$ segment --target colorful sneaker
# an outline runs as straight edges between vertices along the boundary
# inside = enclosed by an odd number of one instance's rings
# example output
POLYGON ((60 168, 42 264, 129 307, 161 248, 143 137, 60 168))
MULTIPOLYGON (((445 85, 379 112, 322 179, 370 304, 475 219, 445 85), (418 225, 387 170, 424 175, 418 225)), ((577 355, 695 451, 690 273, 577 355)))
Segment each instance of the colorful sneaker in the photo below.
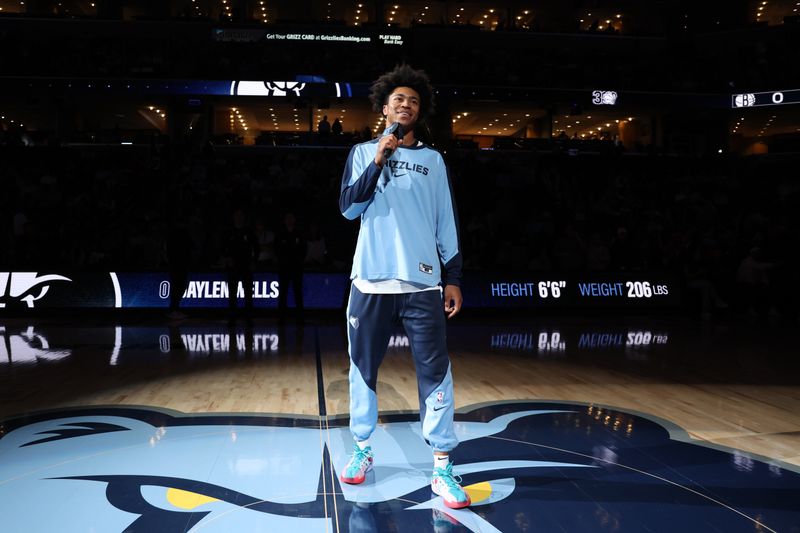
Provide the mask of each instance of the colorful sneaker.
POLYGON ((431 484, 432 491, 436 494, 442 497, 445 505, 450 508, 457 509, 466 507, 471 504, 471 500, 469 496, 460 485, 461 478, 457 477, 452 474, 452 464, 448 464, 446 468, 434 468, 431 484))
POLYGON ((366 446, 363 450, 355 444, 353 454, 340 476, 340 480, 345 483, 352 484, 359 484, 364 482, 366 473, 372 469, 373 463, 373 453, 370 446, 366 446))

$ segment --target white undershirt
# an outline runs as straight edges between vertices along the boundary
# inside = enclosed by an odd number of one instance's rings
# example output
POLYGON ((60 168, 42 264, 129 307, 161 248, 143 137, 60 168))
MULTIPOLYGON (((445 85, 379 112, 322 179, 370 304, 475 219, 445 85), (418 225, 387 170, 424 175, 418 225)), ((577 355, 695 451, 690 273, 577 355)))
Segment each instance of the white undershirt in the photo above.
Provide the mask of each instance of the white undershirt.
POLYGON ((434 290, 441 290, 441 286, 426 287, 420 286, 401 280, 396 279, 382 280, 377 280, 373 281, 356 278, 352 282, 360 292, 366 294, 403 294, 434 290))

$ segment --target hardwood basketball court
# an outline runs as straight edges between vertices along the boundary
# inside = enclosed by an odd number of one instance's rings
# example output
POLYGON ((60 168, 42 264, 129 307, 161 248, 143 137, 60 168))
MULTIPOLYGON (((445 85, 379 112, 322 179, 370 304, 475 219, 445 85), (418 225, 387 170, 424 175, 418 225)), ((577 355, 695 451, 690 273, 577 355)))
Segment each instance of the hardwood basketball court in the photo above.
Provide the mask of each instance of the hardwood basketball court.
MULTIPOLYGON (((800 491, 800 388, 792 328, 764 323, 711 324, 675 318, 511 318, 484 319, 463 314, 449 324, 448 336, 457 405, 457 425, 485 424, 516 411, 553 418, 546 426, 509 424, 516 436, 488 437, 493 446, 525 442, 539 450, 570 454, 573 460, 557 464, 585 467, 612 464, 684 487, 682 483, 613 458, 624 448, 653 456, 638 440, 655 433, 670 446, 719 454, 712 462, 738 473, 758 471, 761 465, 785 486, 760 490, 768 498, 783 495, 753 515, 747 502, 727 497, 697 478, 685 488, 715 502, 742 521, 731 526, 778 530, 800 517, 796 504, 800 491), (575 439, 600 439, 581 452, 567 444, 575 439)), ((500 493, 511 503, 508 472, 491 482, 486 509, 496 509, 496 516, 477 510, 471 515, 455 515, 407 495, 391 504, 373 497, 373 515, 349 505, 361 496, 337 485, 334 474, 347 446, 348 362, 344 324, 337 316, 319 316, 303 327, 279 327, 269 318, 229 328, 224 320, 198 317, 175 323, 153 318, 113 323, 96 320, 7 320, 3 322, 4 352, 0 366, 4 441, 16 433, 58 417, 102 416, 111 426, 115 412, 141 421, 166 416, 160 427, 168 436, 176 420, 214 420, 214 424, 265 426, 251 420, 275 420, 276 427, 310 428, 318 432, 323 473, 318 491, 326 510, 317 517, 323 530, 369 530, 372 523, 400 525, 418 514, 403 512, 396 502, 412 501, 434 512, 424 520, 436 531, 521 531, 527 529, 500 511, 500 493)), ((416 381, 407 338, 399 328, 392 338, 378 380, 381 428, 390 435, 416 420, 417 402, 416 381)), ((477 441, 468 441, 452 454, 457 465, 480 460, 477 441)), ((548 525, 582 531, 602 531, 594 520, 581 526, 571 522, 565 516, 550 516, 548 525)), ((0 488, 10 488, 22 473, 0 477, 0 488)), ((188 522, 180 530, 204 530, 206 522, 188 522)), ((609 509, 598 495, 587 499, 600 509, 609 509)), ((46 433, 50 439, 69 439, 62 430, 46 433)), ((677 472, 685 459, 671 466, 662 458, 658 464, 677 472)), ((517 478, 516 495, 529 486, 534 476, 524 483, 517 478)), ((387 491, 383 481, 376 471, 375 491, 387 491)), ((636 531, 638 526, 624 522, 619 531, 636 531)), ((570 486, 589 488, 572 478, 570 486)), ((282 450, 269 461, 293 452, 282 450)), ((478 474, 463 472, 466 482, 478 474)), ((424 490, 411 484, 402 490, 424 490)))

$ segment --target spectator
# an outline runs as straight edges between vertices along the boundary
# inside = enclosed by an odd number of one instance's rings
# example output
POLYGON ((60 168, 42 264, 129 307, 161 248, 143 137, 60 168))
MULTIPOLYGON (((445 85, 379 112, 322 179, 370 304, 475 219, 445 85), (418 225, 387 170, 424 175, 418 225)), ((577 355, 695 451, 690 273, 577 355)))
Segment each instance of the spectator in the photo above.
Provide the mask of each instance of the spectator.
POLYGON ((276 234, 276 250, 279 272, 279 319, 281 323, 285 322, 288 312, 288 295, 290 284, 293 291, 295 306, 295 317, 298 324, 302 324, 304 320, 303 275, 303 264, 307 249, 305 238, 297 226, 296 215, 292 212, 287 212, 284 217, 282 225, 276 234))
POLYGON ((326 243, 318 224, 313 221, 309 227, 307 243, 307 250, 304 263, 308 266, 319 268, 324 266, 327 262, 327 254, 326 243))
POLYGON ((166 252, 170 283, 170 296, 168 317, 177 320, 186 318, 185 314, 180 311, 180 303, 183 295, 188 285, 189 275, 189 266, 191 262, 192 253, 191 240, 185 222, 173 219, 168 236, 166 252))
POLYGON ((327 115, 324 115, 322 119, 318 124, 318 132, 321 139, 327 139, 331 132, 331 125, 328 121, 327 115))
POLYGON ((749 315, 757 316, 769 309, 771 313, 776 313, 770 302, 770 278, 769 274, 774 265, 764 261, 761 247, 754 246, 742 260, 737 270, 737 281, 744 307, 749 315))
POLYGON ((247 226, 245 214, 242 209, 234 209, 233 214, 233 223, 227 234, 225 242, 225 263, 228 274, 229 306, 229 325, 233 325, 240 312, 237 303, 240 283, 245 301, 244 316, 247 323, 252 323, 253 305, 253 275, 254 265, 259 253, 258 242, 251 228, 247 226))

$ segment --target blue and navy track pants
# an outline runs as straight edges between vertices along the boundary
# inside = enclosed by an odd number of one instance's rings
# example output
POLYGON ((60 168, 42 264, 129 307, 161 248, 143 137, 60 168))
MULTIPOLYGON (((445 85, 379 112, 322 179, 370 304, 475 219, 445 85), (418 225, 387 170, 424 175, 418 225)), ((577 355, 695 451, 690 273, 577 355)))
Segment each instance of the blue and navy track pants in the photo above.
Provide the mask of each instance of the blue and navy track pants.
POLYGON ((352 285, 347 312, 350 365, 350 430, 358 441, 368 439, 376 427, 378 415, 378 402, 376 393, 378 369, 387 351, 388 343, 394 327, 402 324, 408 337, 416 369, 423 436, 436 451, 449 452, 458 444, 453 425, 454 405, 452 376, 446 345, 446 323, 441 292, 436 290, 399 294, 364 294, 352 285))

